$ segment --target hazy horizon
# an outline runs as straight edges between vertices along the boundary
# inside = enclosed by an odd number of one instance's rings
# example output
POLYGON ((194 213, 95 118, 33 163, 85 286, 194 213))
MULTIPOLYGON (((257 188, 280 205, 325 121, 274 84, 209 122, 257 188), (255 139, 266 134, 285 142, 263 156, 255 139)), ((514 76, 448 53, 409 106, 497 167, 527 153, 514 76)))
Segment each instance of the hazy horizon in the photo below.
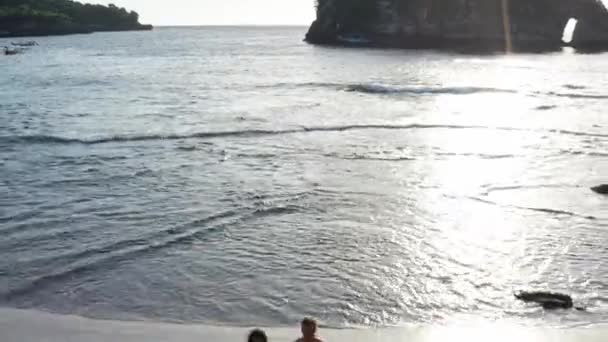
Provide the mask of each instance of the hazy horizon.
POLYGON ((157 26, 246 26, 250 25, 259 26, 300 26, 310 24, 314 18, 314 0, 265 0, 262 4, 244 0, 174 0, 170 2, 166 0, 157 1, 135 0, 79 0, 83 2, 106 4, 114 3, 116 5, 140 13, 140 22, 157 26))

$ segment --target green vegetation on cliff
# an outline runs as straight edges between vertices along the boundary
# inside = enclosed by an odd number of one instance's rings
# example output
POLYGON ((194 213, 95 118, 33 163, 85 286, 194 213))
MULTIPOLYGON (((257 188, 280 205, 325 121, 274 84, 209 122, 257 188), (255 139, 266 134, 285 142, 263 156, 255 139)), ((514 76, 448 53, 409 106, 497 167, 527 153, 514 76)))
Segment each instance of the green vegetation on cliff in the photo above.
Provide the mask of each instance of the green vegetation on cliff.
POLYGON ((136 12, 120 8, 112 4, 108 6, 85 4, 69 0, 0 0, 0 35, 9 36, 44 35, 79 33, 85 33, 97 31, 130 30, 140 30, 151 29, 150 25, 140 25, 139 16, 136 12))

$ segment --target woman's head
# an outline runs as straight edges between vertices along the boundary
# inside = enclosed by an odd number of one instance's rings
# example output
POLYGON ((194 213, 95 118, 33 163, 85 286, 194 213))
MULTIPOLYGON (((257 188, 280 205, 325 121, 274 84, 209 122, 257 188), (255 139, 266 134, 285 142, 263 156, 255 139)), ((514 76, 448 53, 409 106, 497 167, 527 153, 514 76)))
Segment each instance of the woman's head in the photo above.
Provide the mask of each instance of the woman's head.
POLYGON ((301 323, 301 331, 304 337, 311 337, 315 336, 317 329, 317 324, 315 320, 310 318, 304 318, 301 323))
POLYGON ((256 330, 251 331, 248 338, 248 342, 267 342, 267 337, 264 331, 263 331, 259 329, 254 329, 256 330))

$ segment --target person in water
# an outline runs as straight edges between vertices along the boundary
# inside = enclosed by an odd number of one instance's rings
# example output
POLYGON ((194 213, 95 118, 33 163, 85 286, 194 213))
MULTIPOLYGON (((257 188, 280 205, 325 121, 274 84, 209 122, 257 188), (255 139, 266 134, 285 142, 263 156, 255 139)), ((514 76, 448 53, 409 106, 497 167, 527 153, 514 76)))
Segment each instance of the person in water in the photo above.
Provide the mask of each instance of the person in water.
POLYGON ((316 335, 317 331, 317 325, 316 321, 310 318, 304 318, 301 323, 301 327, 302 337, 295 341, 298 342, 324 342, 316 335))
POLYGON ((248 337, 248 342, 268 342, 267 336, 266 336, 265 332, 259 329, 256 329, 251 331, 248 337))

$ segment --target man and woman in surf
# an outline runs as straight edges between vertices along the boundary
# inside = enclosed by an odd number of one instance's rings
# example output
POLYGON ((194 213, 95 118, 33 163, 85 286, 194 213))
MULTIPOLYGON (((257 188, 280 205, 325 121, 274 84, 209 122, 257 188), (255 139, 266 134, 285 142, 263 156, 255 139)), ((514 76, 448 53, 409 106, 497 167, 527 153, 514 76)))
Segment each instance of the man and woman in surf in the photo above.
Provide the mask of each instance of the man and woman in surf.
MULTIPOLYGON (((308 318, 304 318, 301 323, 301 327, 302 337, 296 340, 295 342, 323 342, 317 335, 317 324, 315 320, 308 318)), ((248 339, 248 342, 268 342, 268 339, 264 331, 256 329, 250 332, 248 339)))

